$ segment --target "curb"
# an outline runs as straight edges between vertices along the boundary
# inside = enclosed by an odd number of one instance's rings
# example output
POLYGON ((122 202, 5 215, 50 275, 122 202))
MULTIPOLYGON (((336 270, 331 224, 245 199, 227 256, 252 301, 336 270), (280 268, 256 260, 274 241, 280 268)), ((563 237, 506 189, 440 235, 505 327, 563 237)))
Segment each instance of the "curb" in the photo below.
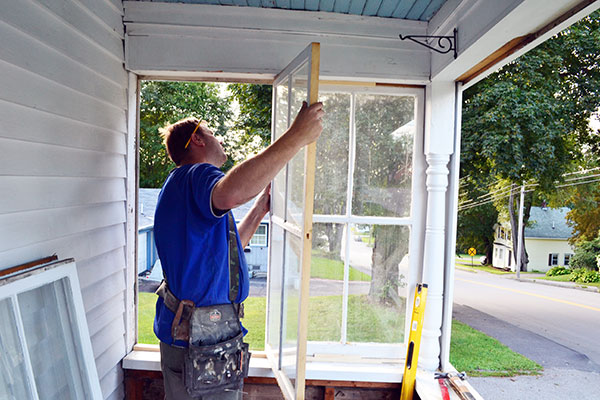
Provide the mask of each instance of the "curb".
POLYGON ((584 287, 578 286, 580 285, 576 283, 570 284, 568 283, 543 280, 538 280, 534 278, 520 278, 512 277, 508 279, 513 279, 522 282, 528 282, 545 285, 559 287, 568 288, 596 293, 600 293, 600 288, 594 287, 584 287))

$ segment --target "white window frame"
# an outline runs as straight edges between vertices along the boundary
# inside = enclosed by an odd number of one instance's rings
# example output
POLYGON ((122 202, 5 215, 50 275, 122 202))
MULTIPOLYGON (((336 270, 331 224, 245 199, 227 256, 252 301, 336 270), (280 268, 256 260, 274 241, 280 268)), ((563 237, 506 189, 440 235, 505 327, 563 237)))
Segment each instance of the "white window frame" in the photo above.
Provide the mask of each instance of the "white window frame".
POLYGON ((570 266, 570 261, 573 256, 573 253, 565 253, 563 258, 564 264, 565 267, 570 266))
MULTIPOLYGON (((408 288, 416 286, 420 260, 420 236, 419 221, 424 219, 426 193, 425 186, 425 168, 426 163, 423 149, 424 121, 424 89, 418 88, 321 85, 320 93, 334 92, 339 93, 347 93, 351 95, 347 186, 346 211, 345 215, 313 215, 313 223, 358 224, 389 225, 405 226, 410 229, 409 244, 409 275, 407 279, 408 288), (415 123, 416 131, 414 139, 413 153, 411 201, 410 217, 357 216, 352 214, 352 197, 354 182, 354 163, 356 155, 355 100, 357 94, 411 96, 415 98, 415 123)), ((308 342, 308 354, 328 354, 350 356, 362 356, 372 358, 402 360, 406 355, 406 344, 409 334, 412 300, 407 298, 405 312, 404 343, 348 343, 347 338, 349 275, 349 254, 352 235, 345 235, 345 244, 346 254, 344 264, 344 274, 342 307, 341 340, 337 342, 308 342)))
MULTIPOLYGON (((74 315, 69 315, 76 326, 74 338, 79 340, 78 346, 82 351, 83 371, 77 370, 77 374, 81 373, 89 388, 93 400, 102 399, 102 395, 87 324, 75 263, 73 259, 52 262, 53 263, 24 272, 15 273, 0 280, 0 302, 8 298, 16 323, 17 332, 20 342, 27 376, 25 378, 30 393, 35 400, 39 399, 36 386, 33 368, 29 356, 19 304, 18 295, 23 293, 66 278, 68 283, 65 287, 67 299, 72 304, 74 315)), ((66 316, 68 310, 62 310, 66 316)))
POLYGON ((257 230, 251 238, 250 242, 249 243, 250 246, 259 247, 266 247, 268 242, 268 225, 263 223, 262 223, 258 226, 257 230), (258 232, 262 229, 260 228, 264 228, 264 233, 260 233, 258 232))
POLYGON ((549 253, 549 266, 553 267, 558 265, 559 253, 549 253))

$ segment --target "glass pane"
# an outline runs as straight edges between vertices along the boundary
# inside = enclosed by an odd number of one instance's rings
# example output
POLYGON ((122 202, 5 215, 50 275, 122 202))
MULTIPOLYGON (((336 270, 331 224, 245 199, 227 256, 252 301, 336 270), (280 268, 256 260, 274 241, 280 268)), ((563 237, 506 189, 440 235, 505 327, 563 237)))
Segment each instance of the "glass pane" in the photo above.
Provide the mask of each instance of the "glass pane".
POLYGON ((416 132, 415 113, 415 98, 408 96, 400 96, 365 94, 356 94, 356 159, 354 175, 354 189, 352 211, 354 215, 387 216, 404 217, 410 215, 413 143, 416 132))
POLYGON ((0 399, 14 400, 29 399, 33 398, 30 394, 27 388, 26 377, 26 371, 24 357, 21 351, 22 347, 16 327, 16 322, 12 307, 12 301, 9 299, 5 299, 0 302, 0 329, 0 399))
POLYGON ((66 294, 68 283, 66 278, 20 294, 18 300, 25 331, 25 336, 40 399, 54 399, 58 400, 91 398, 85 374, 82 351, 80 346, 77 325, 72 322, 76 320, 70 298, 66 294))
POLYGON ((317 143, 316 171, 315 184, 315 214, 338 215, 344 215, 346 211, 348 164, 350 109, 350 94, 342 93, 326 93, 320 95, 320 99, 323 103, 328 116, 323 119, 324 129, 317 143))
POLYGON ((273 351, 276 358, 279 353, 281 320, 282 310, 282 294, 283 272, 282 266, 283 262, 284 236, 283 230, 278 224, 271 223, 272 235, 270 250, 269 279, 269 284, 268 288, 269 292, 268 317, 267 326, 267 342, 273 351))
MULTIPOLYGON (((340 341, 341 337, 344 267, 342 242, 344 235, 344 224, 322 223, 314 223, 313 228, 313 236, 311 266, 311 276, 309 306, 309 316, 308 341, 340 341)), ((351 270, 350 275, 350 293, 354 289, 352 280, 354 276, 351 270)))
POLYGON ((296 355, 298 340, 298 320, 300 293, 300 273, 302 254, 302 241, 296 236, 286 231, 284 239, 285 244, 284 265, 284 281, 283 312, 282 341, 281 368, 292 381, 296 376, 296 355))
POLYGON ((348 308, 348 342, 367 342, 400 343, 404 341, 404 324, 406 305, 408 268, 409 262, 408 254, 410 229, 406 226, 372 225, 354 224, 350 226, 349 257, 350 265, 367 276, 361 275, 361 280, 370 281, 368 291, 364 294, 350 294, 348 308))
MULTIPOLYGON (((275 140, 281 136, 287 129, 288 125, 288 93, 287 82, 274 88, 275 92, 276 109, 274 139, 275 140)), ((286 178, 286 172, 287 168, 283 168, 276 176, 274 179, 273 186, 271 192, 272 194, 273 214, 284 219, 285 196, 286 178)))
MULTIPOLYGON (((304 199, 304 180, 305 150, 304 148, 295 155, 295 156, 290 162, 288 168, 288 190, 286 214, 286 220, 300 228, 302 227, 302 222, 304 199)), ((291 99, 290 108, 290 117, 294 119, 301 107, 303 101, 307 101, 308 64, 306 63, 292 75, 291 99)))

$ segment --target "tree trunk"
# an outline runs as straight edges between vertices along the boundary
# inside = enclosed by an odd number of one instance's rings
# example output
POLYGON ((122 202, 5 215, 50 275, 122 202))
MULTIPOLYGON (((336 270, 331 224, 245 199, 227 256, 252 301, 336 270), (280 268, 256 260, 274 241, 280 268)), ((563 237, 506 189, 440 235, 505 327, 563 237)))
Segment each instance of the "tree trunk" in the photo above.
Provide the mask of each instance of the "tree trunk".
POLYGON ((374 244, 372 256, 371 283, 368 296, 372 301, 384 304, 393 305, 402 305, 401 301, 398 295, 398 289, 400 285, 399 264, 404 256, 407 252, 408 244, 401 233, 399 226, 378 226, 373 230, 374 240, 374 244))

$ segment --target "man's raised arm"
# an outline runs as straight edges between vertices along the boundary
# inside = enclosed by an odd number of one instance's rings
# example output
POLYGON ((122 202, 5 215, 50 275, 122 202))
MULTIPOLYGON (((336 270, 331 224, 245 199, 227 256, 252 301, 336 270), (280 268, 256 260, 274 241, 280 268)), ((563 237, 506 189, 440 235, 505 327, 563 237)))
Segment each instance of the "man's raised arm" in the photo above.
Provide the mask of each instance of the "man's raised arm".
POLYGON ((259 154, 245 161, 234 168, 222 179, 216 184, 212 194, 212 204, 214 209, 221 210, 228 210, 245 203, 256 196, 275 176, 285 165, 301 148, 317 140, 323 129, 321 120, 324 114, 322 103, 318 102, 310 106, 304 104, 291 126, 282 136, 259 154))

